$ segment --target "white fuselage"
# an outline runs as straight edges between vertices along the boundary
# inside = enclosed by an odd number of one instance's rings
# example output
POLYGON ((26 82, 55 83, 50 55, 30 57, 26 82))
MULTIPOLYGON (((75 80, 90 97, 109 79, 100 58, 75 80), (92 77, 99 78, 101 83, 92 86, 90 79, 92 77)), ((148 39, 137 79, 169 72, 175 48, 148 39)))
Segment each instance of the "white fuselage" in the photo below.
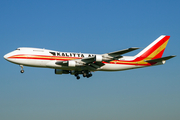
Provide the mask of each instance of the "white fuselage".
MULTIPOLYGON (((4 58, 9 61, 16 64, 27 66, 36 67, 51 68, 55 69, 72 70, 79 70, 84 69, 83 66, 71 67, 54 64, 58 61, 65 61, 74 59, 78 59, 95 56, 98 54, 89 54, 79 53, 61 52, 51 50, 35 48, 29 48, 23 47, 25 48, 19 48, 5 55, 4 58)), ((113 62, 113 64, 111 63, 105 63, 105 65, 97 69, 97 71, 117 71, 131 69, 142 67, 144 66, 132 65, 120 64, 116 64, 116 62, 113 62)), ((131 61, 135 59, 135 57, 122 57, 122 58, 118 60, 122 60, 131 61)))

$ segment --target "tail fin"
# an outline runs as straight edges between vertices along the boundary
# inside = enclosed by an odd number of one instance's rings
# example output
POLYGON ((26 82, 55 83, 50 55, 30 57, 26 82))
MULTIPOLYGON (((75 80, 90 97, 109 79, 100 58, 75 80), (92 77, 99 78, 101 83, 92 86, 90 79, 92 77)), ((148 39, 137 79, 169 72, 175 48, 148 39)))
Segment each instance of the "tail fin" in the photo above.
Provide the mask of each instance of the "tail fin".
POLYGON ((170 37, 171 36, 162 35, 158 38, 144 49, 134 57, 139 57, 145 59, 145 58, 150 59, 154 59, 161 58, 168 42, 170 37))

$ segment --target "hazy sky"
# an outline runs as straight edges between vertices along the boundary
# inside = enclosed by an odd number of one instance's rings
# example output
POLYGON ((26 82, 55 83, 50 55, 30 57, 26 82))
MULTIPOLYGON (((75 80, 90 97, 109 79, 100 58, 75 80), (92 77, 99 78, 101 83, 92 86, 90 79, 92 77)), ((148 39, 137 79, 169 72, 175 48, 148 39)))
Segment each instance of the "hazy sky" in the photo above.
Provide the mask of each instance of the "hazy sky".
MULTIPOLYGON (((134 1, 112 0, 48 0, 0 0, 0 30, 1 50, 0 54, 1 58, 0 81, 0 119, 5 120, 96 120, 180 120, 180 66, 179 62, 180 44, 180 1, 176 0, 153 0, 149 1, 139 0, 134 1), (95 72, 92 77, 88 79, 83 77, 78 81, 74 76, 68 75, 55 75, 53 69, 24 67, 25 73, 21 75, 19 66, 6 61, 3 57, 6 53, 10 52, 19 47, 32 47, 45 48, 60 51, 90 53, 105 53, 123 49, 130 47, 141 47, 141 50, 157 38, 163 34, 172 36, 171 37, 163 56, 174 55, 179 55, 168 61, 164 65, 153 67, 117 72, 95 72)), ((126 55, 136 55, 140 50, 128 54, 126 55)))

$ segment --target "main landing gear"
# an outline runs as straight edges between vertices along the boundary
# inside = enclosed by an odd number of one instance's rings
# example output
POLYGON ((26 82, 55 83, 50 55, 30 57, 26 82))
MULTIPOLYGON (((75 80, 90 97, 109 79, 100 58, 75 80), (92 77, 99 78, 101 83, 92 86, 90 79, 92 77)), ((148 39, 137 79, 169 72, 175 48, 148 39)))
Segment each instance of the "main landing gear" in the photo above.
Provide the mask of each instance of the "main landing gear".
POLYGON ((76 73, 75 76, 77 79, 78 81, 80 78, 79 74, 82 74, 84 78, 85 77, 88 77, 86 78, 92 77, 92 73, 89 71, 81 71, 81 73, 76 73))
POLYGON ((78 81, 80 78, 80 77, 78 73, 76 73, 75 76, 77 79, 78 81))
POLYGON ((24 65, 20 65, 21 69, 21 71, 19 72, 24 73, 23 66, 24 65))

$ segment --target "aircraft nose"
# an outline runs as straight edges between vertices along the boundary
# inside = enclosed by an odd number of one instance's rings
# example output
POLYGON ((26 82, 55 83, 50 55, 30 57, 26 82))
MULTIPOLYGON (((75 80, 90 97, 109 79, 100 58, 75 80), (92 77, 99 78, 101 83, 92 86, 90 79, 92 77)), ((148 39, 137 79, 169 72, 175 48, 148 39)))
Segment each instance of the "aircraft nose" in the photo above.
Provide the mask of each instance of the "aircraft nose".
POLYGON ((7 59, 7 55, 8 54, 4 55, 4 59, 7 59))
POLYGON ((9 56, 9 54, 5 54, 3 57, 5 57, 3 58, 7 60, 9 56))

